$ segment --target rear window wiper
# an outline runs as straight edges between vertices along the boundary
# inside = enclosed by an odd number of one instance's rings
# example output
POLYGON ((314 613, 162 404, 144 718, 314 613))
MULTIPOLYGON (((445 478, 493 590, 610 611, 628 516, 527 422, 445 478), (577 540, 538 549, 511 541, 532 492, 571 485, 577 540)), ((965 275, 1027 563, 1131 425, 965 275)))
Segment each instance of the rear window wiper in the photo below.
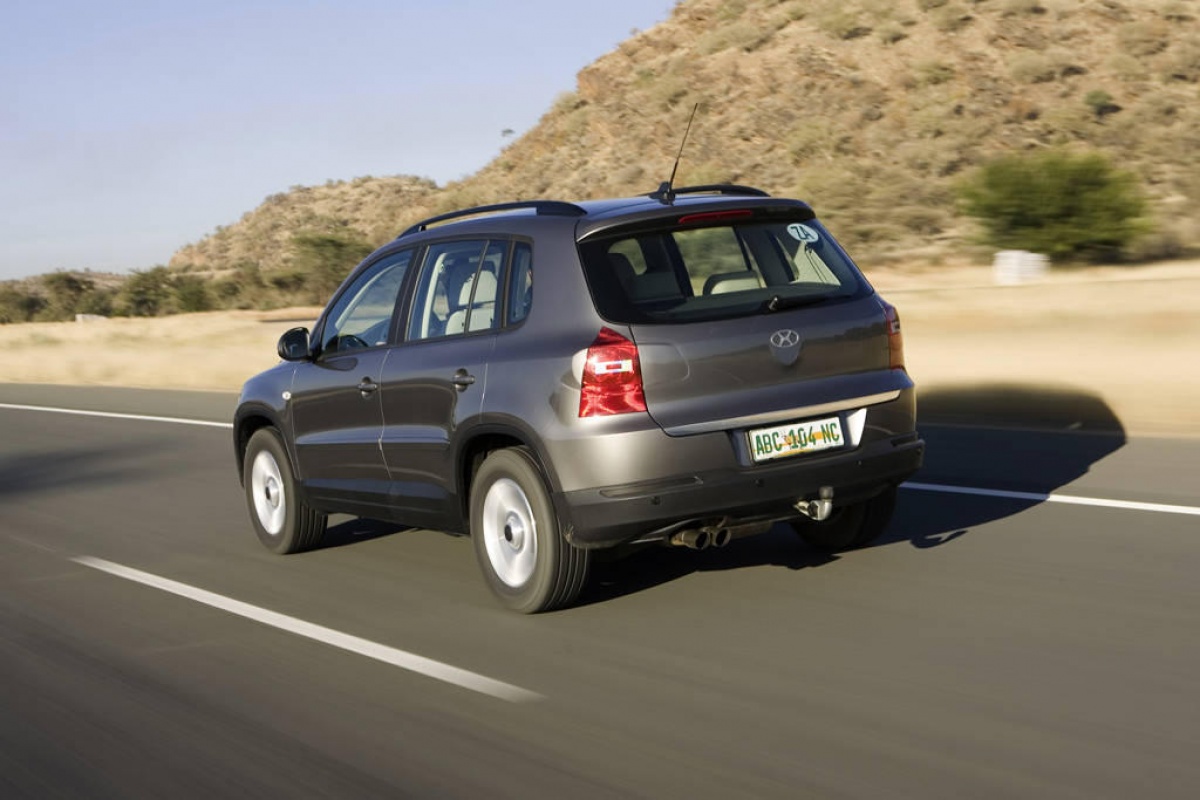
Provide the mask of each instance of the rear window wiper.
POLYGON ((828 294, 818 295, 800 295, 784 296, 776 294, 766 300, 760 308, 760 313, 771 313, 820 303, 832 295, 828 294))

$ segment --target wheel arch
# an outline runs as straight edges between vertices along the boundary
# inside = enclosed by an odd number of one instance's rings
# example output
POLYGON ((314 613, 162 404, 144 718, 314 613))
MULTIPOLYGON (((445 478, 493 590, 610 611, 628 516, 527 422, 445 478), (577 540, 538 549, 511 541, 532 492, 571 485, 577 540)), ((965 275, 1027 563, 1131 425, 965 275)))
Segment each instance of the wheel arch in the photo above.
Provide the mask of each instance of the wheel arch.
POLYGON ((557 493, 559 485, 551 464, 545 454, 538 436, 516 421, 491 421, 474 426, 464 439, 458 453, 456 474, 459 508, 464 524, 464 528, 469 534, 470 522, 470 490, 474 477, 487 455, 497 450, 519 447, 525 447, 531 454, 547 484, 548 491, 552 494, 557 493))
MULTIPOLYGON (((259 430, 268 427, 274 428, 282 433, 282 427, 277 417, 272 410, 265 406, 256 406, 239 409, 234 425, 234 445, 239 479, 239 483, 244 484, 245 476, 245 456, 250 438, 259 430)), ((285 439, 284 443, 286 451, 290 450, 285 439)))

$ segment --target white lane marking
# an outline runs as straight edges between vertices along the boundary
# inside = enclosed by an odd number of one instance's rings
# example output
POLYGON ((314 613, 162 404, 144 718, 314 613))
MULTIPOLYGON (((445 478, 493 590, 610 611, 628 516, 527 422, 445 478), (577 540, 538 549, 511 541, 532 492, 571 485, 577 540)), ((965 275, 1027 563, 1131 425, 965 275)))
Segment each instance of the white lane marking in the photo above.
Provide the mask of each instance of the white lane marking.
POLYGON ((1200 507, 1085 497, 1080 496, 986 489, 982 488, 914 482, 901 483, 901 488, 924 491, 992 497, 998 498, 1101 507, 1119 509, 1200 516, 1200 507))
POLYGON ((156 416, 74 409, 41 406, 0 403, 0 409, 39 411, 71 415, 87 416, 180 424, 223 428, 232 429, 233 423, 189 419, 185 418, 156 416))
POLYGON ((71 559, 76 563, 167 592, 282 630, 476 692, 514 703, 531 702, 544 699, 542 695, 431 659, 265 609, 188 585, 101 559, 84 556, 71 559))

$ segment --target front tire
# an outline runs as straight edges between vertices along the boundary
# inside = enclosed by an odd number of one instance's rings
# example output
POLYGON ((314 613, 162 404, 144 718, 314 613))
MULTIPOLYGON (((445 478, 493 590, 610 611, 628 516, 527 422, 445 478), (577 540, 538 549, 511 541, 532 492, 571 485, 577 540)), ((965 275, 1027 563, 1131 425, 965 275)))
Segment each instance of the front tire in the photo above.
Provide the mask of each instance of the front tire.
POLYGON ((476 556, 489 587, 505 606, 520 613, 536 613, 563 607, 575 601, 586 582, 591 562, 591 551, 574 547, 564 539, 546 485, 536 461, 525 447, 495 451, 483 461, 472 484, 470 498, 470 530, 476 556))
POLYGON ((250 516, 258 538, 266 548, 277 554, 288 554, 311 549, 318 544, 326 528, 326 517, 305 505, 299 496, 297 484, 283 443, 278 433, 273 428, 261 428, 250 437, 244 457, 244 485, 250 516))
POLYGON ((876 497, 861 503, 836 509, 829 519, 819 522, 807 518, 791 521, 792 528, 811 547, 822 552, 835 553, 863 547, 876 539, 886 530, 894 510, 898 489, 892 487, 876 497))

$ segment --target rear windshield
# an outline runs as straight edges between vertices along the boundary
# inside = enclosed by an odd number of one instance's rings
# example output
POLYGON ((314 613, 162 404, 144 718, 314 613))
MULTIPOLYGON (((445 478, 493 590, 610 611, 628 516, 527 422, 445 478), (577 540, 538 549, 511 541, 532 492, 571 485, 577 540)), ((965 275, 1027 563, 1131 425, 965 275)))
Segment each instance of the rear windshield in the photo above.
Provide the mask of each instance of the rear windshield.
POLYGON ((762 221, 694 227, 659 228, 602 237, 582 243, 581 248, 587 279, 600 314, 611 321, 625 323, 681 322, 720 319, 858 296, 871 291, 846 254, 817 220, 800 221, 762 221))

